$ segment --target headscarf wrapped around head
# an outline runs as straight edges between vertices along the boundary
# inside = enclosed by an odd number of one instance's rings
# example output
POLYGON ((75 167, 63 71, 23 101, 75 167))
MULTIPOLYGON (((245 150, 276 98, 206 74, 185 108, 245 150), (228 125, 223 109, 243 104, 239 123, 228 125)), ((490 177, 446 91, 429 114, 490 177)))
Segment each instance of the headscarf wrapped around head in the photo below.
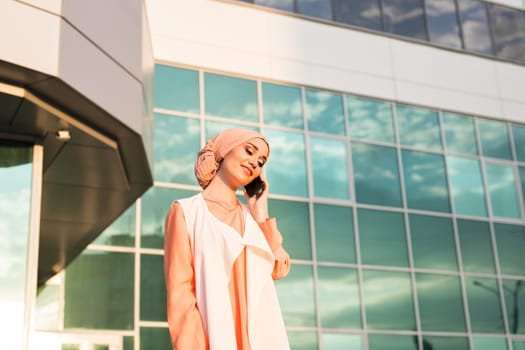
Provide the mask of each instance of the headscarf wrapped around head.
POLYGON ((206 144, 198 153, 194 168, 195 175, 201 187, 205 189, 216 174, 220 163, 229 151, 238 146, 252 139, 257 138, 261 139, 268 145, 268 149, 270 148, 267 140, 263 135, 255 131, 240 128, 226 129, 206 142, 206 144))

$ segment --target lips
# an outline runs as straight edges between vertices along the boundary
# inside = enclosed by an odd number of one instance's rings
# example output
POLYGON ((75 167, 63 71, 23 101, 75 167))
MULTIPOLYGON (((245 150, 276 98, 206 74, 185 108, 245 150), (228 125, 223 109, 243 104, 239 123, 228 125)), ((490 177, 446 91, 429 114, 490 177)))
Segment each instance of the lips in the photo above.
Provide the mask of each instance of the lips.
POLYGON ((249 176, 252 176, 253 174, 252 168, 251 170, 249 167, 248 167, 244 165, 241 166, 245 169, 246 169, 247 173, 248 171, 249 176))

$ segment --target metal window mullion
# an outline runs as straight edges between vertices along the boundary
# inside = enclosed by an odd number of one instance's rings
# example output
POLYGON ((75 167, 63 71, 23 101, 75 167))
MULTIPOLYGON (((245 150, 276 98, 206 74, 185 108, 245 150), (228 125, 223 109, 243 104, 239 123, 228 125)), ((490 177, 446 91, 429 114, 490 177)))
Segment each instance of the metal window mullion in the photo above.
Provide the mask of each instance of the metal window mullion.
POLYGON ((439 121, 441 125, 441 135, 443 142, 444 153, 443 157, 444 167, 447 184, 447 188, 449 195, 449 201, 451 212, 451 217, 457 257, 457 261, 459 273, 461 295, 466 326, 467 338, 469 344, 469 348, 473 349, 474 347, 472 339, 472 333, 470 315, 468 303, 468 298, 465 279, 465 274, 463 266, 461 247, 458 227, 454 201, 453 198, 451 182, 449 178, 448 159, 447 160, 448 150, 446 136, 445 126, 443 118, 443 112, 439 110, 439 121))
POLYGON ((135 254, 134 267, 135 271, 134 272, 135 279, 134 284, 134 329, 134 350, 140 350, 140 302, 141 298, 140 289, 140 273, 141 261, 140 257, 141 237, 141 215, 142 199, 140 198, 136 200, 135 211, 135 241, 134 250, 135 248, 134 256, 135 254))
POLYGON ((316 332, 318 340, 318 349, 323 350, 319 305, 318 285, 319 281, 318 278, 317 265, 316 248, 315 231, 314 208, 313 201, 314 195, 313 172, 313 165, 311 159, 311 150, 308 132, 308 123, 306 113, 306 105, 305 88, 301 86, 301 100, 303 115, 304 131, 303 131, 305 146, 306 168, 307 172, 308 200, 309 219, 312 262, 312 268, 314 303, 314 307, 316 323, 316 332))

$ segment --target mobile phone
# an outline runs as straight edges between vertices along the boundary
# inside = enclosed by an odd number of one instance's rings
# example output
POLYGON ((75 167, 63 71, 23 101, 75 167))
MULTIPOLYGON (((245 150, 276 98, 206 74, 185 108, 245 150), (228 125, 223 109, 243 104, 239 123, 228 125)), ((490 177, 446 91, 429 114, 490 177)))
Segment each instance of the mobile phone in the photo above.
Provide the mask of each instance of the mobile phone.
POLYGON ((245 187, 247 194, 251 197, 255 196, 259 197, 261 195, 265 188, 265 183, 260 177, 256 177, 253 181, 246 185, 245 187))

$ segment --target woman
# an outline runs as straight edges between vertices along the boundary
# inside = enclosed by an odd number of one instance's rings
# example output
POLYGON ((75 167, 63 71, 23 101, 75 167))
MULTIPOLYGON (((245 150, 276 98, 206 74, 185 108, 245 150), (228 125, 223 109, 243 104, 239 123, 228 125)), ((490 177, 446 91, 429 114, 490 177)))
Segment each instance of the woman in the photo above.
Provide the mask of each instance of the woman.
POLYGON ((282 238, 277 228, 275 218, 269 218, 267 204, 269 187, 261 171, 270 153, 268 141, 259 133, 243 129, 228 129, 210 139, 198 155, 195 165, 195 174, 203 191, 195 196, 175 201, 166 217, 165 228, 165 277, 167 292, 167 316, 172 343, 176 350, 269 350, 290 349, 273 281, 287 275, 290 268, 290 258, 282 246, 282 238), (251 196, 244 187, 249 184, 260 184, 259 192, 251 196), (242 204, 237 200, 236 190, 243 187, 247 205, 242 204))

